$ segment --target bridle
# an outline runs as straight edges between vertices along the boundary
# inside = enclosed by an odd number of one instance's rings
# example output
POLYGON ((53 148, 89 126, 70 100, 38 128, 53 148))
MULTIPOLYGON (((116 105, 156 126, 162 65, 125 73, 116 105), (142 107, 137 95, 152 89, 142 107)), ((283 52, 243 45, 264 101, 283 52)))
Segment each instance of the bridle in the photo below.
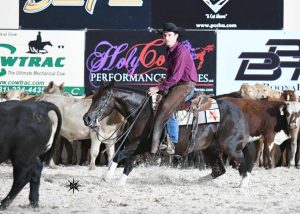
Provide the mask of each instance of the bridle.
MULTIPOLYGON (((102 142, 109 140, 115 140, 115 142, 110 145, 101 153, 103 153, 106 151, 118 141, 122 138, 123 138, 122 141, 119 146, 115 153, 115 154, 111 160, 113 159, 122 146, 130 132, 134 125, 137 119, 144 108, 146 104, 150 99, 150 95, 149 97, 147 92, 146 91, 146 96, 137 108, 128 115, 116 130, 112 133, 110 137, 106 138, 105 138, 99 134, 99 127, 95 127, 91 129, 95 132, 96 132, 97 139, 100 141, 99 136, 103 138, 102 142), (127 123, 128 118, 129 118, 132 117, 134 118, 128 129, 118 136, 114 137, 116 138, 111 138, 117 131, 127 123)), ((109 95, 105 100, 105 102, 103 106, 97 113, 97 119, 100 118, 102 118, 103 112, 103 111, 108 104, 112 96, 112 92, 111 91, 109 95)))

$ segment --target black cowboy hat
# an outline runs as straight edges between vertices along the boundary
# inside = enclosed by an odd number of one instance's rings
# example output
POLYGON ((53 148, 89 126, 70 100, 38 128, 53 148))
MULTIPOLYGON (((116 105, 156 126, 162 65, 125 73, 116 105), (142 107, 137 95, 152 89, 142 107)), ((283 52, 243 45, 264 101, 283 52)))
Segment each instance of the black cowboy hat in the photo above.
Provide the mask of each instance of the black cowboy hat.
POLYGON ((178 34, 181 35, 184 30, 185 29, 181 27, 177 27, 174 23, 164 23, 163 28, 162 30, 158 29, 153 29, 155 28, 148 27, 149 32, 153 32, 155 33, 162 34, 166 32, 173 32, 178 34))
POLYGON ((162 31, 162 33, 167 32, 181 33, 181 32, 185 30, 181 27, 177 27, 174 23, 164 23, 162 31))

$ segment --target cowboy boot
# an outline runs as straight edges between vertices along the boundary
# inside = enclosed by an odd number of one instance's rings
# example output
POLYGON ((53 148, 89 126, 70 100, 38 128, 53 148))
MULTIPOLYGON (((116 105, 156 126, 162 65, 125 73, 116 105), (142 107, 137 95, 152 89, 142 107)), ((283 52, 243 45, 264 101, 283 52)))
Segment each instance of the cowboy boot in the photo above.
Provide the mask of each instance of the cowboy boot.
POLYGON ((167 154, 171 155, 175 154, 175 147, 172 141, 169 136, 168 134, 167 137, 167 146, 166 150, 165 150, 167 154))
POLYGON ((163 151, 170 155, 175 154, 175 147, 173 143, 168 134, 167 135, 167 140, 160 144, 159 146, 159 150, 163 151))
POLYGON ((173 143, 172 142, 168 142, 168 145, 166 151, 167 154, 171 155, 175 154, 175 147, 173 143))

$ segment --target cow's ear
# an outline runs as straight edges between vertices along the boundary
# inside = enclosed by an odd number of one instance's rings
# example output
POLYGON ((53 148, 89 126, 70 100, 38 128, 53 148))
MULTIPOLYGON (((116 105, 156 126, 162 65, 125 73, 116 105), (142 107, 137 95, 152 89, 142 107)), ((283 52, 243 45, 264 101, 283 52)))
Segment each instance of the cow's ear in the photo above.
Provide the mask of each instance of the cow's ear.
POLYGON ((54 84, 53 80, 52 82, 51 80, 48 85, 49 88, 52 88, 54 84))
POLYGON ((23 91, 22 93, 21 91, 20 98, 23 98, 27 96, 28 95, 27 92, 23 91))
POLYGON ((64 82, 60 84, 62 85, 59 85, 59 88, 61 92, 64 91, 64 83, 64 82))
POLYGON ((0 95, 2 98, 6 98, 7 96, 7 91, 5 92, 0 92, 0 95))

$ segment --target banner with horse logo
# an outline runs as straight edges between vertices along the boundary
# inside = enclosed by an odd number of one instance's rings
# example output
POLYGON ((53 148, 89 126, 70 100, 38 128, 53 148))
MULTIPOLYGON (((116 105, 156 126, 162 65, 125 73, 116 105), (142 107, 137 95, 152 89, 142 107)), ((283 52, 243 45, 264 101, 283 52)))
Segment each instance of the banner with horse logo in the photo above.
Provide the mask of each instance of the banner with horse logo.
MULTIPOLYGON (((85 84, 88 95, 91 90, 99 87, 102 82, 107 82, 114 81, 118 84, 129 85, 133 87, 140 87, 147 90, 149 87, 157 84, 158 80, 166 75, 166 62, 165 55, 166 47, 161 35, 156 34, 143 31, 91 31, 87 32, 86 36, 85 69, 85 84)), ((216 34, 213 32, 196 32, 186 31, 180 40, 190 51, 195 63, 198 74, 198 82, 196 85, 197 88, 209 94, 215 93, 216 71, 216 34)))
POLYGON ((85 31, 59 31, 15 30, 8 31, 2 30, 0 34, 0 92, 6 91, 11 89, 22 90, 30 94, 37 94, 42 93, 44 88, 51 80, 58 84, 64 83, 64 87, 66 91, 74 95, 82 95, 84 92, 84 83, 83 79, 84 71, 84 47, 85 31))

